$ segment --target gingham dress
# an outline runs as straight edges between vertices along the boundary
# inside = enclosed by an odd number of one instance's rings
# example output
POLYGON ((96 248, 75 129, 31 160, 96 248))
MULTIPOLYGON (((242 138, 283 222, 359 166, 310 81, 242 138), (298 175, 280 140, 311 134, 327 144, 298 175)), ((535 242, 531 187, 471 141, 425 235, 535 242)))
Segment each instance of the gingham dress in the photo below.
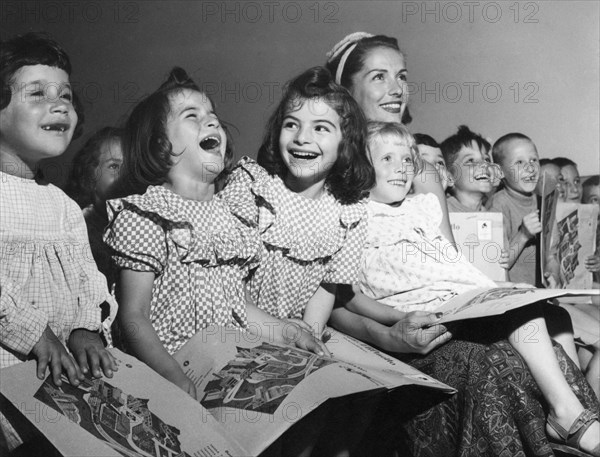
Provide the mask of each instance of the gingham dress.
POLYGON ((185 199, 162 186, 150 186, 144 195, 134 195, 121 199, 111 200, 107 203, 109 223, 103 239, 115 251, 113 257, 118 267, 155 274, 151 301, 150 320, 159 338, 170 354, 175 352, 200 330, 212 324, 244 328, 248 325, 243 282, 260 254, 260 242, 255 232, 242 224, 230 214, 226 204, 218 195, 206 202, 185 199))
POLYGON ((279 177, 269 175, 266 170, 249 158, 243 158, 230 177, 222 195, 227 199, 232 212, 249 226, 258 228, 263 244, 260 264, 249 283, 249 290, 254 301, 258 307, 279 318, 302 318, 306 305, 322 283, 350 284, 356 281, 361 252, 366 232, 365 203, 342 205, 327 191, 318 199, 309 199, 290 191, 279 177))
POLYGON ((436 197, 432 194, 419 194, 404 201, 401 206, 395 207, 372 201, 368 202, 368 234, 361 265, 359 284, 362 292, 368 296, 403 312, 414 311, 434 311, 438 306, 458 293, 478 287, 492 287, 496 284, 466 261, 442 234, 439 227, 442 220, 442 210, 436 197))
POLYGON ((111 305, 111 316, 115 316, 117 306, 108 291, 106 279, 98 270, 91 253, 86 227, 80 208, 58 188, 50 184, 42 186, 33 180, 21 178, 0 172, 0 343, 0 367, 6 367, 25 360, 35 344, 39 341, 46 326, 50 327, 61 342, 65 344, 72 330, 81 327, 95 332, 101 328, 100 315, 100 305, 106 301, 111 305))

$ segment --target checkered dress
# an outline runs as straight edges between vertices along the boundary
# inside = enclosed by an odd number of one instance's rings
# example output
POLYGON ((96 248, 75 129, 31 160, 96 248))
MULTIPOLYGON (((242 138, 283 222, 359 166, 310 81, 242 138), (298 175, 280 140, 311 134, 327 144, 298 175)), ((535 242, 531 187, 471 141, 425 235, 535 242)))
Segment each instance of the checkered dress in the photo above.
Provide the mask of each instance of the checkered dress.
POLYGON ((302 318, 306 305, 322 283, 351 284, 356 280, 363 242, 366 235, 365 204, 342 205, 327 191, 319 200, 308 199, 289 190, 279 177, 270 175, 250 158, 243 158, 232 174, 222 194, 228 201, 233 214, 250 226, 258 228, 262 241, 262 253, 259 267, 249 282, 249 289, 254 302, 262 309, 279 318, 302 318))
POLYGON ((114 251, 113 259, 118 267, 155 274, 151 301, 150 320, 159 338, 170 354, 174 353, 196 333, 211 324, 245 328, 247 323, 244 289, 244 281, 260 252, 260 244, 256 232, 242 224, 230 214, 225 202, 218 196, 207 202, 187 200, 162 186, 150 186, 144 195, 135 195, 107 202, 109 223, 103 239, 114 251))
POLYGON ((98 271, 90 250, 86 227, 80 208, 59 189, 52 185, 41 185, 32 180, 17 177, 0 172, 0 336, 0 367, 6 367, 26 359, 48 325, 61 342, 65 343, 73 329, 80 328, 96 331, 100 329, 100 305, 106 300, 111 306, 111 315, 116 314, 116 304, 109 293, 105 277, 98 271))

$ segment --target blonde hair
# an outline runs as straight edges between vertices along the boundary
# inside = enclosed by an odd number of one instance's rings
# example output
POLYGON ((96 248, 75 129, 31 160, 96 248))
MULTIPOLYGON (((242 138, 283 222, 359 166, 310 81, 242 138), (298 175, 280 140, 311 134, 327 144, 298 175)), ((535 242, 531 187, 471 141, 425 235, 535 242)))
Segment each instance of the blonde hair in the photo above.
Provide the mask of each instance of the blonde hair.
POLYGON ((395 136, 408 146, 413 161, 415 174, 420 173, 423 169, 423 160, 419 152, 415 139, 406 127, 399 123, 392 122, 370 121, 367 125, 367 147, 369 160, 371 160, 371 149, 373 142, 377 137, 388 136, 395 136))

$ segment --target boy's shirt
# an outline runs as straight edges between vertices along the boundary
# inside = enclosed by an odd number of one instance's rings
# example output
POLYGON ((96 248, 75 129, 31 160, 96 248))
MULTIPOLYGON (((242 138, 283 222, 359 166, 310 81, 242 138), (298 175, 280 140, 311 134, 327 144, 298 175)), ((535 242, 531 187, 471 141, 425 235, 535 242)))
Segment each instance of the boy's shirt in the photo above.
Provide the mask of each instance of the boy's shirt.
MULTIPOLYGON (((518 230, 522 223, 524 216, 538 209, 537 199, 535 195, 525 196, 509 190, 506 187, 494 194, 492 204, 490 210, 495 211, 502 212, 504 220, 504 227, 506 238, 509 242, 518 230)), ((521 282, 530 284, 535 286, 537 283, 537 236, 528 241, 512 267, 508 271, 508 280, 512 282, 521 282)))

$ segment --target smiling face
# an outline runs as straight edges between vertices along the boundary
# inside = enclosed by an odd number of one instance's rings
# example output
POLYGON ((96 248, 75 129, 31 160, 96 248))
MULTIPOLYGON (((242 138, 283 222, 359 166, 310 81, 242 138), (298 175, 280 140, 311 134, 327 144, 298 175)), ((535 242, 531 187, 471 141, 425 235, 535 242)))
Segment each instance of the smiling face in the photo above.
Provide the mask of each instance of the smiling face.
POLYGON ((568 165, 560 168, 560 174, 561 177, 560 182, 564 190, 564 201, 571 202, 580 203, 582 196, 582 185, 579 173, 576 167, 572 165, 568 165))
POLYGON ((421 157, 427 162, 434 166, 440 178, 443 189, 446 190, 451 184, 449 179, 448 172, 444 158, 440 148, 437 148, 422 144, 417 146, 421 157))
POLYGON ((414 176, 414 159, 409 146, 399 136, 388 134, 376 134, 369 142, 369 155, 376 174, 376 184, 370 191, 369 199, 389 205, 396 205, 403 201, 410 190, 414 176))
POLYGON ((455 190, 465 192, 474 192, 484 194, 490 192, 493 188, 493 172, 490 166, 489 157, 485 151, 479 149, 476 143, 473 141, 469 147, 463 146, 458 152, 449 172, 453 179, 455 190))
POLYGON ((23 66, 15 73, 10 104, 0 111, 0 154, 5 158, 11 157, 23 163, 31 170, 42 159, 61 155, 66 149, 70 142, 77 123, 77 117, 72 104, 72 93, 68 75, 64 70, 44 65, 23 66))
POLYGON ((102 144, 100 150, 99 163, 96 169, 96 175, 95 197, 100 201, 105 200, 108 196, 109 192, 119 176, 120 169, 123 161, 123 156, 121 142, 117 139, 112 139, 102 144))
POLYGON ((507 187, 519 193, 526 195, 530 195, 534 192, 539 178, 540 170, 538 153, 533 143, 530 141, 522 139, 512 139, 504 146, 505 150, 503 159, 500 165, 504 174, 504 181, 507 187))
POLYGON ((189 89, 185 89, 170 94, 170 109, 165 128, 167 136, 171 144, 174 157, 172 158, 173 164, 168 174, 171 182, 179 176, 190 178, 206 183, 212 184, 224 167, 225 154, 227 141, 225 133, 213 109, 212 104, 206 95, 197 91, 189 89))
POLYGON ((288 171, 284 180, 288 187, 297 192, 316 187, 323 186, 326 178, 338 158, 338 151, 342 136, 339 115, 323 99, 315 98, 316 99, 303 100, 301 106, 294 105, 294 109, 287 112, 283 120, 279 141, 279 150, 283 161, 288 171))
POLYGON ((367 119, 372 121, 393 122, 400 123, 408 101, 407 71, 403 55, 394 49, 383 47, 379 47, 371 50, 365 59, 362 69, 352 76, 352 85, 350 92, 362 109, 367 119))

